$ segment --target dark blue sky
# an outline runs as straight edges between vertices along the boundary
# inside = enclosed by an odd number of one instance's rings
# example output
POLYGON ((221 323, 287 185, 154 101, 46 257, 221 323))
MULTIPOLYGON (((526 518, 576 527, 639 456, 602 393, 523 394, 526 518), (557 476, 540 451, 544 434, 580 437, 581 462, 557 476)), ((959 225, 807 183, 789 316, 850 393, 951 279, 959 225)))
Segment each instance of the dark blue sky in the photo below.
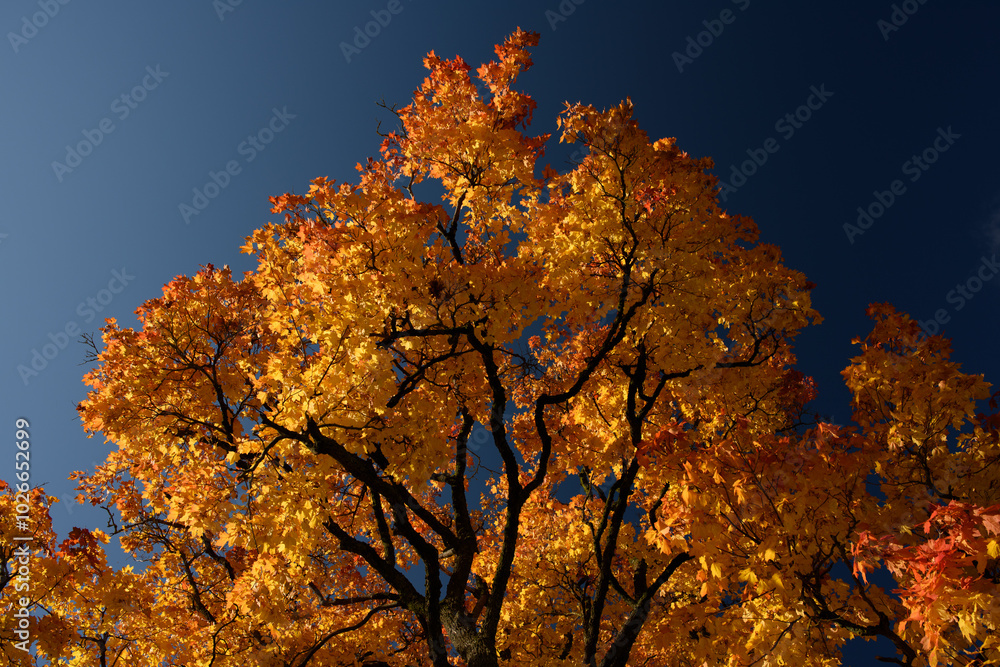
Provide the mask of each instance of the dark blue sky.
MULTIPOLYGON (((24 417, 32 423, 32 480, 65 501, 52 512, 60 535, 75 525, 102 526, 103 514, 74 504, 70 471, 89 468, 107 453, 107 444, 83 436, 74 406, 84 397, 85 348, 75 340, 79 332, 97 333, 105 316, 134 324, 133 310, 176 275, 193 273, 206 262, 248 270, 252 261, 238 252, 246 235, 270 219, 268 196, 303 191, 315 176, 354 181, 354 164, 377 152, 376 122, 393 122, 375 103, 404 106, 424 77, 422 58, 431 49, 444 58, 460 54, 474 67, 492 57, 492 47, 518 26, 541 33, 532 68, 518 83, 538 102, 532 133, 555 132, 555 117, 566 101, 609 107, 631 96, 638 121, 652 138, 674 136, 684 151, 716 160, 715 173, 736 189, 725 196, 728 212, 754 217, 764 240, 782 247, 786 262, 815 281, 814 303, 826 321, 799 337, 800 368, 819 383, 817 410, 845 423, 851 410, 839 373, 856 352, 850 338, 868 334, 867 304, 887 301, 925 322, 939 314, 964 370, 1000 379, 995 346, 1000 285, 993 259, 1000 250, 1000 137, 997 131, 1000 4, 991 1, 927 0, 808 3, 720 0, 693 3, 561 0, 478 3, 404 0, 347 3, 210 0, 171 2, 7 0, 0 9, 0 74, 3 80, 0 175, 5 197, 0 222, 0 270, 3 276, 2 417, 13 441, 14 419, 24 417), (861 207, 873 216, 859 235, 846 231, 861 207), (213 181, 219 184, 203 202, 194 193, 213 181)), ((570 149, 552 142, 545 161, 564 169, 570 149)), ((13 448, 0 478, 13 479, 13 448)))

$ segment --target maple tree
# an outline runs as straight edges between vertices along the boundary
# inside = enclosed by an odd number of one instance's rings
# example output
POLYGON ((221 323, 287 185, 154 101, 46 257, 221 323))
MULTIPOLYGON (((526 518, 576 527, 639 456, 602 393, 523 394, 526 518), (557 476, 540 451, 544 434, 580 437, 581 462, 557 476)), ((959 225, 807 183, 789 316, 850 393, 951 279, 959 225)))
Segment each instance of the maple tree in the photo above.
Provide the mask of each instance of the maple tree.
POLYGON ((1000 664, 1000 416, 976 413, 990 393, 984 378, 961 373, 942 338, 921 336, 915 321, 883 304, 868 308, 875 327, 843 374, 854 396, 854 427, 816 423, 805 408, 816 394, 812 381, 793 368, 792 340, 800 329, 821 319, 809 302, 812 285, 758 237, 753 221, 720 210, 711 160, 688 157, 671 139, 650 141, 633 119, 630 101, 606 111, 570 104, 559 117, 560 141, 582 144, 584 157, 565 173, 535 167, 550 136, 527 136, 534 100, 513 87, 538 36, 518 29, 474 75, 462 59, 425 58, 429 75, 360 173, 356 186, 316 178, 307 193, 271 199, 284 221, 254 232, 244 248, 259 264, 241 279, 210 265, 191 277, 178 277, 138 310, 138 330, 109 321, 80 413, 86 429, 115 445, 104 465, 76 476, 85 498, 108 509, 109 531, 78 529, 59 547, 49 525, 37 553, 40 581, 37 656, 58 665, 602 665, 834 665, 849 640, 883 638, 896 650, 884 659, 903 665, 1000 664), (142 570, 109 568, 102 546, 114 534, 142 570))

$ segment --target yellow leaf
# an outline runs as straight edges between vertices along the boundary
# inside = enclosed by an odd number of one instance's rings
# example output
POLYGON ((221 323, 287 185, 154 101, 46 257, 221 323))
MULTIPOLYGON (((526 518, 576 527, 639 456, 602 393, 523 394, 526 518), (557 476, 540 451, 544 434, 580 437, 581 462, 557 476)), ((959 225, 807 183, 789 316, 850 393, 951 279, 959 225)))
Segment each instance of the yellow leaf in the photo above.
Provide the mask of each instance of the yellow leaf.
POLYGON ((975 635, 975 630, 973 626, 964 615, 959 615, 958 622, 959 628, 966 640, 972 640, 975 635))

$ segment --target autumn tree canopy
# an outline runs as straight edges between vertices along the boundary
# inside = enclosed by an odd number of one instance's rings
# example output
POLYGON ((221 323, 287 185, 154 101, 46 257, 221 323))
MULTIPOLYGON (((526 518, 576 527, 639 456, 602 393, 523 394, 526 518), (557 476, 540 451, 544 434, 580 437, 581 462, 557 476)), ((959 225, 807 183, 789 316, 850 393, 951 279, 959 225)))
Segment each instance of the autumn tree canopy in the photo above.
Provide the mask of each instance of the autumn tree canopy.
POLYGON ((80 413, 87 432, 109 439, 114 449, 98 470, 77 474, 83 496, 109 510, 109 530, 79 530, 60 546, 51 535, 38 555, 47 586, 37 601, 38 654, 58 665, 446 666, 837 665, 848 640, 883 638, 888 660, 906 666, 1000 664, 1000 416, 981 414, 991 386, 950 361, 947 341, 922 337, 915 322, 884 304, 868 308, 875 327, 843 374, 855 398, 852 427, 816 423, 809 415, 814 383, 793 367, 792 338, 820 316, 810 307, 811 282, 783 264, 778 248, 757 242, 755 223, 720 209, 711 160, 691 158, 669 138, 652 141, 637 126, 630 101, 605 111, 573 103, 558 117, 559 141, 581 145, 583 158, 562 173, 539 163, 550 136, 527 134, 535 102, 514 87, 538 35, 517 30, 480 69, 429 53, 423 83, 352 185, 316 178, 306 194, 271 199, 284 221, 255 231, 244 248, 259 264, 241 279, 213 266, 173 281, 138 310, 138 330, 109 321, 80 413), (136 568, 110 568, 101 547, 113 535, 137 562, 136 568))

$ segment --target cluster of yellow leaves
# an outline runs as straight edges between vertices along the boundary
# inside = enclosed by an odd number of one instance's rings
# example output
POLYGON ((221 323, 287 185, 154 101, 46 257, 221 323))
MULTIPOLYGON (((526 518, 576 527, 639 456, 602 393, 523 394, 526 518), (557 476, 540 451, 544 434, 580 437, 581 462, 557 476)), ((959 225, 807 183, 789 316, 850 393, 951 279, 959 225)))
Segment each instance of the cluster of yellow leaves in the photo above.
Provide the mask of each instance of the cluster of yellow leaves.
POLYGON ((803 327, 819 321, 805 276, 784 266, 778 249, 758 242, 755 223, 720 209, 710 160, 690 158, 671 138, 652 140, 637 126, 630 100, 608 110, 569 104, 559 118, 560 141, 584 145, 584 158, 565 173, 536 169, 548 136, 526 136, 535 101, 513 88, 538 35, 519 31, 496 48, 497 60, 474 71, 462 60, 427 56, 428 77, 397 115, 402 125, 359 170, 357 185, 316 178, 305 194, 271 198, 284 221, 253 232, 244 247, 258 265, 241 278, 209 265, 192 277, 178 277, 138 310, 139 331, 110 322, 80 415, 87 431, 112 441, 116 449, 97 470, 76 475, 84 498, 115 511, 122 548, 146 566, 141 572, 108 568, 99 531, 78 531, 58 548, 49 531, 39 543, 46 609, 37 651, 55 664, 273 665, 428 664, 433 632, 451 641, 450 665, 579 665, 628 650, 628 665, 834 665, 845 642, 857 637, 890 639, 911 664, 997 662, 998 419, 974 414, 989 385, 958 370, 941 339, 918 340, 916 323, 884 306, 872 307, 875 329, 844 375, 855 397, 855 429, 810 423, 804 407, 817 393, 811 380, 793 369, 792 340, 803 327), (897 582, 896 595, 867 577, 885 564, 897 582), (477 505, 462 494, 482 481, 488 486, 477 505), (420 200, 428 187, 441 203, 420 200))

